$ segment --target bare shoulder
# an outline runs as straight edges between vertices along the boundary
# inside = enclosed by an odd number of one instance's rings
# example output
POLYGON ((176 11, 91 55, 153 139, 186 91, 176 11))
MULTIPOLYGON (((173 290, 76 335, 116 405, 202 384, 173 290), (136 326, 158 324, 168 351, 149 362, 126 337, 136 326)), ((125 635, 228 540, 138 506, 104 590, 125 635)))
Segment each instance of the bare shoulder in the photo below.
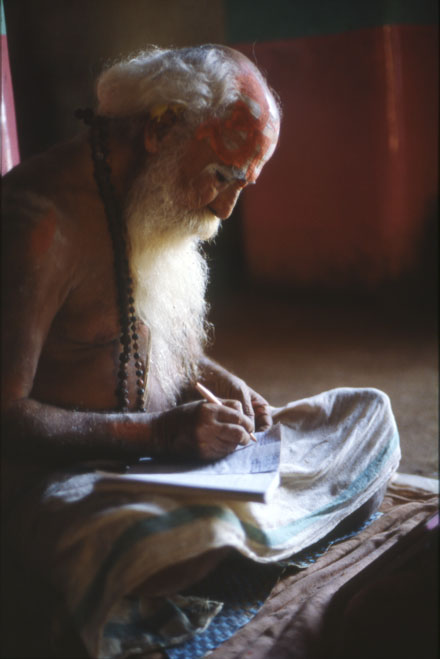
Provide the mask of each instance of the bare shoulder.
POLYGON ((79 148, 64 146, 53 149, 18 166, 4 177, 2 188, 2 226, 4 255, 7 263, 13 260, 25 261, 28 268, 47 268, 57 263, 66 269, 75 255, 81 252, 82 225, 90 202, 91 193, 87 189, 88 181, 81 163, 81 153, 79 148))
POLYGON ((71 223, 54 200, 44 194, 28 189, 18 193, 9 191, 4 195, 2 213, 2 239, 3 263, 5 268, 11 268, 14 272, 18 267, 25 271, 41 271, 55 265, 55 255, 58 260, 63 259, 66 268, 69 260, 68 256, 72 249, 72 239, 75 233, 71 223))

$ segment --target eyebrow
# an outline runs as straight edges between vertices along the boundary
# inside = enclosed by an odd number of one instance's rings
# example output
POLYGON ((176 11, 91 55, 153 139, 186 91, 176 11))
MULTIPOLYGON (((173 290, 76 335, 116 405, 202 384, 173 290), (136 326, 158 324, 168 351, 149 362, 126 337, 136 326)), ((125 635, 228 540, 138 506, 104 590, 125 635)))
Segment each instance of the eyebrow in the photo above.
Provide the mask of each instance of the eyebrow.
POLYGON ((246 171, 240 168, 233 166, 227 166, 223 165, 219 168, 222 172, 226 170, 228 172, 229 178, 237 181, 244 184, 248 184, 248 180, 246 175, 246 171))
POLYGON ((219 163, 212 163, 206 167, 209 169, 214 169, 220 171, 225 177, 229 182, 236 181, 244 185, 251 185, 255 183, 255 181, 249 181, 246 175, 246 170, 233 166, 226 165, 219 163))
POLYGON ((232 168, 234 178, 241 182, 246 182, 247 184, 247 178, 246 173, 243 169, 232 168))

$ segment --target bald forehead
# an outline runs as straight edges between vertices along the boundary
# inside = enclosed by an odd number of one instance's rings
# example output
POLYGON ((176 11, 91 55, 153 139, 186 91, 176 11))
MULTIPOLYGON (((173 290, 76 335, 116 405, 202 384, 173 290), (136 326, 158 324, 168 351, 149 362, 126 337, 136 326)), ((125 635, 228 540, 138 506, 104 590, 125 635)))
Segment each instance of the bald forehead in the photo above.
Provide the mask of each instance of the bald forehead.
POLYGON ((279 111, 275 100, 257 66, 242 53, 227 46, 220 46, 226 57, 233 61, 237 68, 237 86, 241 93, 243 99, 247 101, 252 110, 258 112, 258 108, 267 104, 270 116, 278 124, 280 119, 279 111))
POLYGON ((240 99, 246 104, 255 123, 260 129, 270 140, 278 132, 279 126, 279 113, 273 96, 265 83, 256 72, 255 68, 249 61, 249 66, 242 67, 241 71, 237 78, 238 87, 240 91, 240 99))

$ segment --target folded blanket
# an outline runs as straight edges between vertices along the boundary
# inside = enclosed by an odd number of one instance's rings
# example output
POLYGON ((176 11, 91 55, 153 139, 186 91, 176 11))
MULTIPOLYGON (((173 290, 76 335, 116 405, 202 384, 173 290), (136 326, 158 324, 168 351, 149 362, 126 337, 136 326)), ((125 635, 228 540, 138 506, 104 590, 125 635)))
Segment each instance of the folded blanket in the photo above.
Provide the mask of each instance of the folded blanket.
POLYGON ((438 637, 438 600, 436 572, 438 548, 429 545, 429 534, 418 534, 412 537, 416 529, 438 511, 438 496, 426 491, 393 484, 389 486, 381 508, 382 516, 355 537, 333 546, 310 567, 280 580, 256 616, 242 629, 210 654, 210 659, 241 659, 246 656, 255 659, 351 659, 362 657, 376 658, 437 657, 438 637), (396 582, 389 581, 385 590, 377 591, 371 602, 371 609, 362 616, 353 616, 357 609, 352 605, 361 597, 363 589, 374 587, 380 575, 388 579, 402 568, 408 548, 415 548, 417 539, 425 538, 419 554, 414 553, 418 566, 413 575, 420 587, 412 588, 407 573, 403 575, 403 588, 396 588, 396 582), (414 619, 418 609, 422 619, 414 619))
MULTIPOLYGON (((176 498, 156 495, 140 483, 100 474, 80 468, 53 474, 28 492, 14 510, 14 534, 27 561, 47 577, 63 598, 67 609, 91 657, 124 657, 152 645, 130 637, 130 623, 122 635, 112 638, 111 629, 120 628, 121 621, 130 621, 129 611, 142 609, 133 594, 145 581, 162 570, 200 556, 209 550, 231 547, 254 561, 266 563, 286 558, 317 542, 386 485, 397 468, 400 456, 398 435, 388 396, 377 390, 340 388, 274 410, 274 421, 282 423, 281 484, 269 504, 192 497, 188 496, 176 498)), ((219 608, 214 602, 202 621, 184 625, 186 637, 205 625, 219 608)), ((168 643, 173 644, 173 632, 167 630, 168 643)), ((182 639, 180 628, 174 637, 182 639)))

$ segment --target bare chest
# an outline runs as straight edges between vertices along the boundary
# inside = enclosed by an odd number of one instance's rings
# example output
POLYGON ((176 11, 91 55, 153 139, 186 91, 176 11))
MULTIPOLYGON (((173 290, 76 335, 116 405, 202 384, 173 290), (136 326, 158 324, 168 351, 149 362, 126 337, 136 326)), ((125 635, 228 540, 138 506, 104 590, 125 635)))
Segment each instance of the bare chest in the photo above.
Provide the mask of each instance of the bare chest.
POLYGON ((138 321, 133 325, 128 307, 118 303, 117 287, 112 255, 103 250, 100 260, 89 264, 80 283, 70 295, 54 320, 43 349, 36 378, 34 395, 65 407, 74 407, 78 409, 117 409, 119 402, 117 391, 121 386, 126 387, 130 410, 135 408, 140 388, 145 388, 144 399, 146 405, 150 385, 148 381, 149 369, 150 335, 147 325, 138 321), (121 355, 123 348, 121 341, 121 327, 128 326, 131 343, 131 354, 125 369, 125 383, 121 374, 121 355))

